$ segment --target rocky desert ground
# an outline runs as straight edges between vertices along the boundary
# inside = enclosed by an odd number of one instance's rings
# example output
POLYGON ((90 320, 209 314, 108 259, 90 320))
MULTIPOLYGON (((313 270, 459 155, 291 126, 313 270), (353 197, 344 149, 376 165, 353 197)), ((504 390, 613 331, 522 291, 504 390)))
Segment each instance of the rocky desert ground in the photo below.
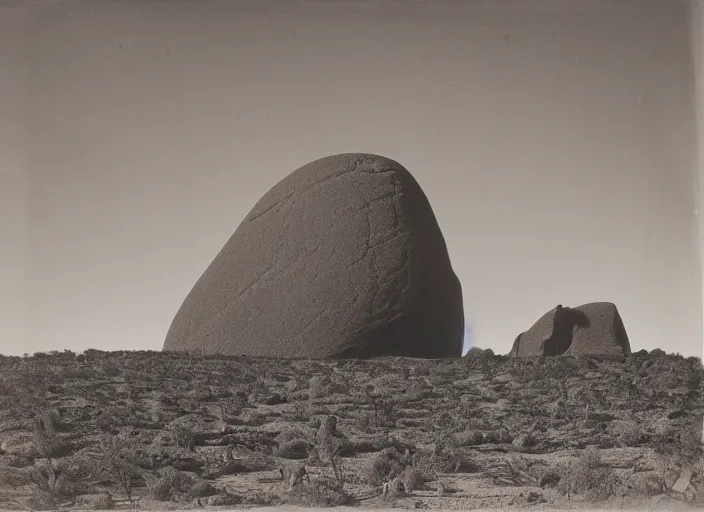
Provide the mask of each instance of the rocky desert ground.
POLYGON ((702 360, 657 351, 636 353, 624 358, 577 358, 564 356, 517 360, 477 349, 462 358, 435 360, 384 358, 372 360, 283 360, 152 352, 67 352, 0 358, 0 508, 16 510, 83 509, 166 510, 198 508, 302 507, 334 507, 431 509, 606 508, 657 509, 704 506, 704 465, 701 440, 704 405, 702 360))

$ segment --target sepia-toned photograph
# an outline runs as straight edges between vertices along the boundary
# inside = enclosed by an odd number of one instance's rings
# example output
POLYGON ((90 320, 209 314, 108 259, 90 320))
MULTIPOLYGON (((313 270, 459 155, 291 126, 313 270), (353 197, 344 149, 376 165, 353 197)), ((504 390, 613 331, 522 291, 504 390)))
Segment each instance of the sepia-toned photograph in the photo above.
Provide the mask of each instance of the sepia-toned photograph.
POLYGON ((597 510, 704 511, 704 0, 0 0, 0 511, 275 511, 338 510, 519 511, 597 510))

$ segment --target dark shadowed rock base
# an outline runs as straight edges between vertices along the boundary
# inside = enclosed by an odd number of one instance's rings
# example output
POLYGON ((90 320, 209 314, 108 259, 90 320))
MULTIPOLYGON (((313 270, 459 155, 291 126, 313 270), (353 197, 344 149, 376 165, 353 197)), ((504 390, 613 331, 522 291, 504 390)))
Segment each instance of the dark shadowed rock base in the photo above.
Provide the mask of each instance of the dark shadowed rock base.
POLYGON ((514 342, 510 355, 516 357, 532 357, 566 355, 621 356, 631 354, 630 343, 622 320, 615 305, 608 302, 596 302, 573 308, 558 306, 544 315, 527 331, 519 335, 514 342))
POLYGON ((173 321, 164 344, 164 350, 274 357, 329 358, 365 358, 377 356, 397 356, 436 358, 460 356, 464 323, 461 286, 451 267, 445 241, 426 196, 409 172, 396 162, 373 154, 343 154, 317 160, 299 169, 277 184, 256 204, 190 292, 173 321))

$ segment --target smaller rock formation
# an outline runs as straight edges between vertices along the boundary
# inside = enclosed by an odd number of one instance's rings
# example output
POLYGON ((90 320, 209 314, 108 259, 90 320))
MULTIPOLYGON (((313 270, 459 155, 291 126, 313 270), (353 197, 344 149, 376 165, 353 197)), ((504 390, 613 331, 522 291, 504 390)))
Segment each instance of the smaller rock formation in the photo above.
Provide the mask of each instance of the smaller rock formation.
POLYGON ((527 331, 517 336, 510 353, 511 357, 531 357, 554 356, 563 354, 574 355, 605 355, 619 356, 631 354, 630 343, 623 322, 614 303, 607 302, 595 302, 572 308, 559 305, 545 314, 527 331))

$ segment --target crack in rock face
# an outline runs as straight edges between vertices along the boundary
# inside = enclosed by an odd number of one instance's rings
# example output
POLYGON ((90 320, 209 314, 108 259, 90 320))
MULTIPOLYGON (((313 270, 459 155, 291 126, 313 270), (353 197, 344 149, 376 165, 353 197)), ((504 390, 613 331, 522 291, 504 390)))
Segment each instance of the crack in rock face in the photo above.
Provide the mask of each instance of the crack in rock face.
POLYGON ((518 335, 514 342, 510 355, 516 357, 532 357, 555 356, 564 354, 578 356, 619 356, 631 354, 630 343, 621 317, 615 305, 609 302, 595 302, 572 308, 559 305, 545 314, 527 331, 518 335))
POLYGON ((256 204, 189 293, 172 322, 164 344, 164 350, 270 357, 311 358, 364 358, 380 356, 398 356, 428 358, 461 357, 464 322, 461 286, 452 268, 443 236, 425 194, 410 173, 394 160, 370 154, 342 154, 316 160, 296 170, 268 191, 256 204))

